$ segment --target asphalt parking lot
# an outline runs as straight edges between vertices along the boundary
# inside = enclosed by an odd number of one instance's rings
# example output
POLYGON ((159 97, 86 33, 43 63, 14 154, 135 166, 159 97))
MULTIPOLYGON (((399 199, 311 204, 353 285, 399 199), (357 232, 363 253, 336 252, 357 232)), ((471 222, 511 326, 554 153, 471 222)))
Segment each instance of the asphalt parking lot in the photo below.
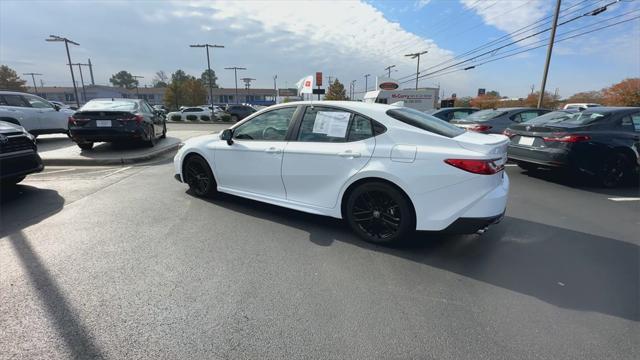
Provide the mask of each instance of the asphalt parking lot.
POLYGON ((3 192, 0 201, 0 358, 307 358, 330 359, 640 359, 640 203, 637 185, 611 191, 569 182, 547 173, 528 173, 510 165, 507 169, 512 185, 506 218, 483 235, 455 236, 419 233, 408 247, 388 248, 361 242, 339 221, 280 208, 230 196, 208 201, 191 196, 184 185, 174 182, 172 165, 167 158, 143 165, 100 167, 51 167, 26 179, 16 192, 3 192))

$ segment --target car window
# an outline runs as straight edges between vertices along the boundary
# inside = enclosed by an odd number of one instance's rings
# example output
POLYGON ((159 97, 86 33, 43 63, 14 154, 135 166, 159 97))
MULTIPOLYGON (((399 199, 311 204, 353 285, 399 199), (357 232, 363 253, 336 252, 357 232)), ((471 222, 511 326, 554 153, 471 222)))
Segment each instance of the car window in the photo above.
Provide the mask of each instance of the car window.
POLYGON ((630 114, 631 119, 635 132, 640 132, 640 113, 630 114))
POLYGON ((594 110, 587 110, 582 112, 573 114, 566 120, 562 121, 562 123, 577 125, 586 125, 602 121, 610 117, 610 113, 604 113, 598 112, 594 110))
POLYGON ((573 114, 565 111, 553 111, 526 121, 527 124, 538 125, 544 124, 548 124, 560 122, 569 118, 573 114))
POLYGON ((373 130, 371 120, 368 119, 360 115, 356 114, 354 116, 350 127, 347 142, 364 140, 373 136, 373 130))
POLYGON ((386 114, 391 117, 402 122, 420 129, 451 138, 460 135, 466 131, 445 121, 435 117, 413 109, 404 107, 402 108, 392 109, 387 111, 386 114))
POLYGON ((182 111, 184 112, 199 112, 204 111, 200 108, 187 108, 182 111))
POLYGON ((464 119, 469 121, 476 122, 480 122, 487 121, 500 116, 504 114, 505 112, 506 111, 490 109, 484 109, 486 110, 482 110, 472 113, 464 119))
POLYGON ((28 103, 26 103, 24 99, 19 95, 6 94, 4 95, 0 95, 0 105, 8 106, 21 107, 29 107, 28 103))
POLYGON ((352 113, 344 110, 321 107, 307 107, 300 126, 298 137, 298 141, 313 142, 342 142, 346 141, 348 128, 352 113))
POLYGON ((467 117, 471 112, 468 110, 457 110, 453 112, 453 117, 452 115, 451 119, 463 119, 467 117))
POLYGON ((102 110, 132 111, 138 110, 138 106, 137 102, 133 101, 123 100, 92 100, 87 103, 80 109, 81 111, 102 110))
POLYGON ((515 115, 513 118, 513 121, 518 122, 524 122, 530 120, 539 116, 539 115, 538 111, 525 111, 515 115))
POLYGON ((24 95, 24 97, 29 104, 34 108, 48 108, 48 109, 52 108, 52 105, 46 101, 45 101, 34 96, 28 95, 24 95))
POLYGON ((280 141, 285 140, 289 125, 297 107, 288 107, 286 108, 278 109, 263 113, 243 123, 234 129, 234 138, 241 140, 257 140, 280 141))

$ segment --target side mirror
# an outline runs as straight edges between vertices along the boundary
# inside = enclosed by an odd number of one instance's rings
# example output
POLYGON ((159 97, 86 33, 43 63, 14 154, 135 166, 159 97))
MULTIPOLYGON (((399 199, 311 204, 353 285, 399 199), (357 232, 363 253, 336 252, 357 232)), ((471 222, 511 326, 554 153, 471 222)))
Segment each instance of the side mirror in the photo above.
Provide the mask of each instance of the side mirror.
POLYGON ((228 145, 232 145, 233 143, 233 130, 231 129, 224 129, 221 135, 221 140, 226 140, 226 141, 228 145))
POLYGON ((60 110, 60 106, 56 105, 57 104, 52 104, 52 105, 55 110, 55 111, 59 111, 60 110))

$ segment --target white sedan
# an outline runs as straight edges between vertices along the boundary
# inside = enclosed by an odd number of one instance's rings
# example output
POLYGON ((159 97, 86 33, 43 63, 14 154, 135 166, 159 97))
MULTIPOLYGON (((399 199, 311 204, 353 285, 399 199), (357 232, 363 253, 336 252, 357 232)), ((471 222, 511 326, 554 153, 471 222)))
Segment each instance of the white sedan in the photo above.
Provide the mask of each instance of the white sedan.
POLYGON ((212 116, 212 112, 209 108, 197 107, 183 107, 181 110, 173 112, 168 113, 166 116, 167 120, 174 121, 196 121, 201 120, 206 121, 210 121, 212 116))
POLYGON ((310 213, 345 219, 354 231, 366 241, 388 243, 404 239, 415 230, 446 231, 460 233, 473 233, 501 220, 505 211, 510 180, 504 171, 508 138, 502 135, 488 135, 465 131, 420 111, 398 106, 349 102, 322 101, 288 103, 263 109, 220 133, 190 139, 185 142, 174 158, 176 179, 189 185, 191 192, 197 196, 213 196, 218 191, 310 213))

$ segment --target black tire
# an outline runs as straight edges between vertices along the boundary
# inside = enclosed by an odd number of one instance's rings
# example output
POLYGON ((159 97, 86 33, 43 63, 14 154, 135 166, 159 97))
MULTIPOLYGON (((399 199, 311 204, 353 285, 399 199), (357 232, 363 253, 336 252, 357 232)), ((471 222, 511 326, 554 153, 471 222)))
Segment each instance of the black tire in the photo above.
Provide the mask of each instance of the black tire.
POLYGON ((0 183, 1 184, 3 188, 7 188, 16 186, 19 183, 24 180, 26 176, 20 176, 18 177, 14 177, 2 180, 0 183))
POLYGON ((77 143, 78 146, 83 150, 91 150, 93 148, 94 144, 93 142, 85 142, 81 143, 77 143))
POLYGON ((538 169, 538 165, 530 163, 524 162, 519 162, 521 161, 517 162, 518 167, 526 171, 534 171, 538 169))
POLYGON ((236 115, 231 115, 231 121, 233 122, 237 122, 239 121, 239 117, 236 115))
POLYGON ((597 175, 600 185, 606 188, 614 188, 620 186, 629 176, 631 172, 631 167, 629 159, 623 153, 613 153, 607 157, 601 165, 597 175))
POLYGON ((217 192, 217 184, 210 168, 205 159, 197 155, 190 155, 185 161, 183 165, 183 176, 184 182, 188 184, 191 192, 198 197, 213 197, 217 192))
POLYGON ((166 138, 167 129, 166 124, 167 123, 163 123, 163 132, 161 136, 159 137, 162 139, 166 138))
POLYGON ((156 135, 155 134, 155 128, 153 124, 150 126, 149 133, 149 138, 145 143, 145 145, 149 147, 153 147, 156 145, 157 139, 156 135))
POLYGON ((407 239, 415 230, 415 216, 413 208, 406 195, 391 185, 381 182, 369 182, 358 186, 348 195, 344 209, 345 217, 349 225, 356 234, 368 242, 383 244, 397 243, 407 239))

